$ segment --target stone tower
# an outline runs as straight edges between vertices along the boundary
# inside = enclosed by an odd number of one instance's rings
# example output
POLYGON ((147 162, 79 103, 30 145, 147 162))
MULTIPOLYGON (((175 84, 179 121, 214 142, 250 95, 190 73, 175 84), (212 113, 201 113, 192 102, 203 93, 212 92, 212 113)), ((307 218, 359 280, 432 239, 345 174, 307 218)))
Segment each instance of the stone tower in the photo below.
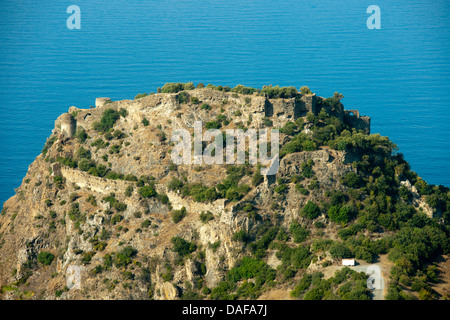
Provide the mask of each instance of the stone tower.
POLYGON ((64 113, 58 118, 60 126, 60 132, 66 137, 70 138, 74 137, 76 130, 76 121, 71 114, 67 113, 64 113))

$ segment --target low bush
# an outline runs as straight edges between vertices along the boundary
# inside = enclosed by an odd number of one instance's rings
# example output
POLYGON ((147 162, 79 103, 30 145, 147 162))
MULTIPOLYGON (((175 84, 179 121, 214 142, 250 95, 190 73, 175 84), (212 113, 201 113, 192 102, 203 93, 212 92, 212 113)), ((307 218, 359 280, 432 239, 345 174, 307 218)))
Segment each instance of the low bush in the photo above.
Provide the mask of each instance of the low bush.
POLYGON ((155 197, 157 194, 153 187, 149 186, 144 186, 140 188, 139 187, 138 192, 142 197, 147 198, 155 197))
POLYGON ((171 214, 172 219, 174 223, 178 223, 179 222, 186 216, 187 212, 185 207, 183 207, 179 210, 173 210, 171 214))
POLYGON ((55 257, 52 253, 44 251, 42 251, 37 255, 38 262, 42 263, 44 265, 50 265, 54 259, 55 257))
POLYGON ((104 111, 100 120, 93 123, 93 129, 97 131, 105 133, 106 132, 113 128, 113 127, 116 122, 120 117, 120 113, 117 111, 111 108, 109 108, 104 111))

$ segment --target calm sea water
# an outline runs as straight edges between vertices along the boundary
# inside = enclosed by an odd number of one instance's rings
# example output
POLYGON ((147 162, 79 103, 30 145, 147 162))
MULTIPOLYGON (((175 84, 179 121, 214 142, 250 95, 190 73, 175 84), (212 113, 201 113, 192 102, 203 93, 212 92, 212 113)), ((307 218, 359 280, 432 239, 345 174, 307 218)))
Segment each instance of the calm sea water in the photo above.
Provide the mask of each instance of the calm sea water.
POLYGON ((199 82, 233 86, 237 84, 258 87, 268 84, 308 86, 319 95, 327 97, 338 91, 344 94, 343 102, 346 109, 359 109, 361 113, 372 117, 372 132, 387 136, 397 143, 414 170, 429 183, 450 186, 449 156, 450 152, 450 5, 448 1, 431 0, 411 1, 376 0, 318 1, 285 0, 215 1, 172 0, 149 1, 61 1, 1 0, 0 8, 0 204, 14 194, 30 164, 40 152, 54 125, 54 120, 72 105, 83 108, 93 105, 96 97, 105 96, 114 99, 131 99, 138 93, 154 91, 167 82, 199 82), (81 30, 68 30, 66 8, 73 3, 81 8, 81 30), (381 8, 381 30, 368 30, 366 8, 374 3, 381 8))

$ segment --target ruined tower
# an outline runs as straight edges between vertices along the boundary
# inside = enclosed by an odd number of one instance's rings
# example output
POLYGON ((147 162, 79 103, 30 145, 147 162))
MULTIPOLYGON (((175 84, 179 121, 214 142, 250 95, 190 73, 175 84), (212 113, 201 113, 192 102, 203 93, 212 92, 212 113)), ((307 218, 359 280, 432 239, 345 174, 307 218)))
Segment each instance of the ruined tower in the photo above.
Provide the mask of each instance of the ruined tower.
POLYGON ((60 127, 60 130, 61 134, 68 138, 72 138, 75 134, 76 130, 76 121, 71 114, 67 113, 63 113, 56 121, 55 125, 57 128, 59 123, 60 127))

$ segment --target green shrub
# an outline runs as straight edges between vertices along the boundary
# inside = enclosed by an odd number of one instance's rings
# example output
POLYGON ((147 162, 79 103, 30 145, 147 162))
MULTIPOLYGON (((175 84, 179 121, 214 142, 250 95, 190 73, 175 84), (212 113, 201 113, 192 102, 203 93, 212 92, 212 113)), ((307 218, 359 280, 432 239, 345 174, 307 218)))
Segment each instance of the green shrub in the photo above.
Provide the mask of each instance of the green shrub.
POLYGON ((138 192, 142 197, 147 198, 155 197, 157 194, 153 187, 149 186, 144 186, 140 188, 139 187, 138 192))
POLYGON ((183 186, 183 182, 175 177, 172 177, 171 181, 169 182, 168 187, 170 190, 175 191, 180 190, 183 186))
POLYGON ((90 203, 91 205, 96 206, 97 206, 97 201, 96 203, 95 195, 94 197, 91 193, 91 195, 89 195, 86 201, 90 203))
POLYGON ((103 241, 98 243, 94 246, 94 249, 98 251, 102 251, 106 248, 107 244, 108 243, 103 241))
POLYGON ((151 221, 147 219, 141 223, 141 227, 144 228, 146 228, 150 226, 151 225, 151 221))
POLYGON ((45 155, 46 155, 48 151, 57 139, 57 137, 56 135, 52 135, 52 136, 48 138, 46 142, 42 151, 42 154, 45 155))
POLYGON ((305 86, 303 86, 300 88, 300 92, 303 96, 304 95, 312 94, 311 89, 310 91, 309 87, 305 86))
POLYGON ((138 252, 137 250, 130 246, 126 246, 115 255, 114 262, 115 266, 119 268, 124 267, 126 268, 132 261, 132 258, 135 257, 138 252))
POLYGON ((209 243, 209 247, 213 252, 217 252, 216 251, 220 246, 221 242, 220 240, 214 243, 209 243))
POLYGON ((183 91, 179 93, 176 97, 177 101, 181 104, 186 103, 188 103, 189 99, 189 94, 187 92, 183 91))
POLYGON ((242 94, 249 95, 253 94, 253 92, 257 92, 260 90, 253 88, 249 87, 245 87, 244 85, 239 84, 235 86, 231 91, 242 94))
POLYGON ((330 220, 335 222, 338 223, 345 224, 349 222, 351 215, 351 211, 349 207, 345 206, 340 207, 338 206, 331 206, 328 211, 327 214, 330 220))
POLYGON ((257 186, 264 181, 264 177, 261 173, 260 169, 258 168, 255 172, 252 178, 252 185, 256 187, 257 186))
POLYGON ((202 110, 211 110, 211 106, 209 104, 205 103, 203 103, 200 108, 202 110))
POLYGON ((112 154, 116 154, 120 153, 121 147, 121 145, 119 144, 114 145, 110 146, 109 153, 112 154))
POLYGON ((191 97, 190 100, 191 103, 194 104, 199 104, 200 102, 200 100, 196 97, 191 97))
POLYGON ((232 237, 232 240, 235 241, 239 241, 245 243, 249 241, 249 236, 245 230, 242 230, 235 232, 232 237))
POLYGON ((357 188, 360 186, 361 180, 357 173, 353 172, 350 172, 346 174, 342 180, 343 184, 351 188, 357 188))
POLYGON ((179 210, 173 210, 171 214, 173 222, 176 223, 180 222, 185 216, 186 216, 187 212, 185 207, 183 207, 179 210))
POLYGON ((282 183, 281 178, 278 182, 278 185, 274 187, 274 191, 280 194, 282 194, 288 191, 288 189, 287 185, 283 182, 282 183))
POLYGON ((137 94, 134 98, 134 100, 136 100, 147 96, 149 94, 145 93, 141 93, 137 94))
POLYGON ((200 219, 203 223, 207 223, 209 221, 214 219, 214 215, 209 211, 206 212, 202 211, 200 215, 200 219))
POLYGON ((332 244, 329 251, 330 251, 331 256, 334 258, 341 258, 343 259, 348 258, 352 258, 353 256, 353 254, 351 250, 346 246, 342 243, 338 242, 336 242, 332 244))
POLYGON ((55 175, 53 178, 53 180, 55 184, 55 185, 58 189, 62 189, 64 185, 64 178, 60 175, 55 175))
POLYGON ((129 181, 134 181, 134 182, 138 181, 138 178, 135 176, 131 174, 127 174, 124 176, 124 180, 129 181))
POLYGON ((93 164, 89 159, 83 158, 78 163, 78 168, 83 171, 87 172, 93 165, 93 164))
POLYGON ((124 217, 123 216, 119 214, 115 214, 111 219, 111 223, 115 225, 116 224, 122 221, 124 217))
POLYGON ((134 189, 133 186, 127 186, 127 187, 124 194, 126 197, 130 197, 131 196, 134 189))
POLYGON ((80 159, 91 159, 91 154, 90 150, 86 149, 82 146, 78 148, 77 153, 77 157, 80 159))
POLYGON ((316 119, 315 115, 310 110, 307 114, 306 118, 307 122, 312 123, 314 123, 316 119))
POLYGON ((127 209, 127 205, 124 203, 118 201, 116 202, 115 202, 113 207, 119 211, 125 211, 127 209))
POLYGON ((100 132, 106 132, 111 129, 112 129, 117 120, 120 118, 120 113, 113 109, 109 108, 104 111, 100 120, 101 121, 94 122, 93 125, 93 129, 100 132))
POLYGON ((314 287, 309 290, 309 291, 305 293, 304 298, 304 300, 322 300, 323 296, 324 298, 324 293, 325 293, 323 289, 318 287, 314 287))
POLYGON ((69 217, 72 221, 77 219, 76 218, 80 215, 79 203, 73 203, 71 204, 71 208, 68 212, 69 217))
POLYGON ((296 88, 294 87, 283 87, 268 85, 270 86, 263 86, 262 90, 261 91, 262 94, 266 94, 270 99, 285 98, 294 98, 297 96, 298 92, 296 88))
POLYGON ((79 128, 81 129, 78 129, 75 135, 76 138, 82 143, 84 143, 88 137, 87 133, 86 132, 83 128, 79 128))
POLYGON ((250 279, 255 278, 255 284, 260 286, 267 282, 272 282, 275 278, 276 273, 274 269, 270 268, 265 262, 259 259, 250 257, 244 257, 238 261, 232 269, 227 273, 226 278, 235 283, 241 280, 250 279))
POLYGON ((312 282, 312 278, 311 274, 305 274, 300 280, 294 288, 294 290, 289 294, 293 297, 298 298, 303 293, 310 287, 312 282))
POLYGON ((290 121, 291 122, 286 123, 280 130, 280 132, 287 135, 292 136, 294 135, 296 128, 297 130, 297 125, 290 121))
POLYGON ((103 267, 101 265, 97 265, 97 266, 92 269, 91 268, 91 273, 94 274, 99 274, 103 272, 103 267))
POLYGON ((194 90, 195 88, 194 84, 192 82, 188 82, 183 84, 183 89, 186 90, 194 90))
POLYGON ((265 127, 269 127, 273 126, 273 121, 269 118, 268 117, 264 117, 262 120, 263 123, 265 127))
POLYGON ((37 257, 38 261, 44 265, 50 265, 54 259, 55 257, 52 253, 44 251, 41 251, 38 255, 37 257))
POLYGON ((304 162, 301 164, 302 174, 305 178, 312 178, 314 175, 315 174, 312 168, 312 167, 314 164, 314 162, 310 159, 306 162, 304 162))
POLYGON ((300 194, 304 195, 308 195, 309 193, 309 192, 306 188, 305 189, 301 183, 297 183, 295 186, 295 188, 300 194))
POLYGON ((184 239, 180 237, 176 236, 171 239, 171 241, 173 245, 173 250, 178 253, 181 257, 183 257, 193 252, 197 249, 197 246, 193 243, 189 242, 184 239))
POLYGON ((91 143, 91 146, 96 147, 100 149, 100 148, 104 148, 107 145, 102 138, 99 138, 97 139, 91 143))
POLYGON ((222 125, 219 121, 215 120, 208 122, 205 124, 205 128, 209 130, 212 129, 220 129, 222 125))
POLYGON ((165 83, 161 89, 162 94, 163 93, 176 93, 185 90, 184 88, 184 84, 182 83, 165 83))
POLYGON ((157 197, 161 203, 165 204, 169 204, 169 197, 165 194, 158 194, 157 197))
POLYGON ((117 139, 121 139, 126 137, 124 133, 122 132, 124 131, 119 130, 115 130, 113 133, 113 137, 117 139))
POLYGON ((314 202, 310 201, 308 201, 306 205, 303 207, 302 211, 302 215, 310 219, 314 219, 318 217, 320 214, 320 209, 314 202))
POLYGON ((310 233, 305 227, 301 226, 298 222, 294 221, 295 222, 291 223, 289 230, 293 236, 294 242, 299 243, 300 243, 306 240, 310 233))

